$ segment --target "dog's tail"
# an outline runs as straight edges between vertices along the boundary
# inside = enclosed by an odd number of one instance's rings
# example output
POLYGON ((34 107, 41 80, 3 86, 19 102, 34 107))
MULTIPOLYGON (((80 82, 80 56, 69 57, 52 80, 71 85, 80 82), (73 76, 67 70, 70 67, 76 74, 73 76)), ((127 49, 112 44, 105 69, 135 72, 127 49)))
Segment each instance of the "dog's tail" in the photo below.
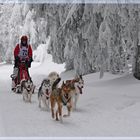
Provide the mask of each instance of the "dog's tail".
POLYGON ((59 78, 53 83, 52 88, 52 90, 55 89, 58 84, 61 80, 61 78, 59 78))

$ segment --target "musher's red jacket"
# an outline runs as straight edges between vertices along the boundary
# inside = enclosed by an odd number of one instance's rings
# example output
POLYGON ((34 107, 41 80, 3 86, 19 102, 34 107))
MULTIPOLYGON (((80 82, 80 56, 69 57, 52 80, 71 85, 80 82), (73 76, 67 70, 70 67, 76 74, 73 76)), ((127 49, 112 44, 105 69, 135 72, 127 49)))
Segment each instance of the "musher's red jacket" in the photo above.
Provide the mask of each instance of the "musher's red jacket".
MULTIPOLYGON (((21 45, 17 44, 14 50, 14 58, 16 58, 19 54, 20 50, 20 46, 21 45)), ((28 47, 28 55, 29 59, 32 58, 32 50, 31 45, 26 46, 28 47)))

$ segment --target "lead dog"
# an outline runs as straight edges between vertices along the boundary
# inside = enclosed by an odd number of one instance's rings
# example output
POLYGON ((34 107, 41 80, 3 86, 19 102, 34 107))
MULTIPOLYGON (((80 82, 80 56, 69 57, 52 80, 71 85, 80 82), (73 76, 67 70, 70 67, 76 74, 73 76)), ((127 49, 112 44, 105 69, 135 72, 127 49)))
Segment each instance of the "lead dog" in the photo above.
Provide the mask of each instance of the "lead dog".
POLYGON ((62 121, 62 104, 60 96, 61 91, 59 87, 58 89, 59 81, 60 83, 61 79, 58 73, 56 72, 51 72, 50 74, 49 72, 48 79, 50 80, 51 88, 51 93, 50 98, 51 108, 52 118, 55 118, 55 114, 56 116, 56 120, 58 121, 60 117, 61 123, 62 121), (57 104, 56 113, 55 111, 55 107, 57 104), (58 119, 58 115, 59 113, 59 117, 58 119))
POLYGON ((64 114, 63 117, 67 117, 70 116, 71 111, 72 109, 72 104, 73 106, 72 101, 73 92, 71 91, 73 91, 73 87, 71 87, 70 83, 64 83, 64 80, 63 83, 61 87, 61 94, 60 92, 61 99, 63 106, 66 106, 67 108, 67 114, 64 114))
POLYGON ((31 97, 34 92, 35 87, 31 79, 25 80, 26 79, 22 80, 20 84, 21 86, 21 92, 23 96, 23 100, 27 102, 30 102, 31 104, 31 97))
MULTIPOLYGON (((50 98, 51 104, 52 118, 54 118, 58 121, 59 120, 62 122, 63 121, 62 118, 62 107, 64 106, 68 107, 67 108, 68 113, 64 115, 63 116, 64 117, 70 116, 70 114, 72 106, 72 98, 70 85, 63 82, 62 86, 60 88, 56 88, 58 87, 53 85, 52 92, 50 98), (54 110, 56 104, 57 104, 57 108, 56 113, 54 110)), ((59 78, 55 81, 55 85, 57 85, 61 79, 59 78)))
POLYGON ((43 103, 47 110, 49 110, 49 99, 50 101, 49 97, 50 99, 51 87, 50 80, 48 79, 44 79, 42 82, 38 92, 39 107, 40 109, 41 107, 41 101, 43 103))
POLYGON ((72 98, 73 104, 73 109, 75 109, 76 111, 77 106, 78 98, 79 100, 79 95, 83 93, 82 88, 83 90, 84 85, 84 81, 82 75, 78 75, 80 76, 76 76, 74 79, 70 80, 66 80, 66 84, 69 84, 69 86, 71 89, 72 98))

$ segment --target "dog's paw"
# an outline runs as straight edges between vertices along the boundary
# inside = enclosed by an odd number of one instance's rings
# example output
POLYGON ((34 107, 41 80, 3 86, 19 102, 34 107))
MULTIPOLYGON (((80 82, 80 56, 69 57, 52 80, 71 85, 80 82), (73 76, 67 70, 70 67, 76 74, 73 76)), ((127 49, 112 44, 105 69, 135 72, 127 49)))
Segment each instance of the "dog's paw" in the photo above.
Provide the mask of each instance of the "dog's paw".
POLYGON ((58 117, 57 119, 56 117, 56 121, 59 121, 58 117))

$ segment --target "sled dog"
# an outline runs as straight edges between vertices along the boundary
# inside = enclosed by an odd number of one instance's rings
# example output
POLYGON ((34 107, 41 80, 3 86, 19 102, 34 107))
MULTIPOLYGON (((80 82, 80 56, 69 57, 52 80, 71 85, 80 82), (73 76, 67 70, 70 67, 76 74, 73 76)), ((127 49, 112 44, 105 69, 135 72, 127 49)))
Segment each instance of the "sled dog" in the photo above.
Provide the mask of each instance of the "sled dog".
MULTIPOLYGON (((60 78, 59 74, 57 72, 53 72, 49 73, 49 74, 47 78, 50 80, 51 87, 55 81, 56 82, 57 79, 60 78)), ((55 86, 55 85, 54 84, 54 86, 55 86)))
POLYGON ((70 83, 65 83, 63 80, 63 83, 61 87, 61 91, 60 95, 61 97, 61 101, 64 107, 65 105, 67 108, 67 112, 68 110, 67 114, 64 114, 63 117, 67 117, 71 115, 70 114, 72 109, 72 96, 73 92, 71 91, 73 91, 73 87, 71 87, 70 83))
POLYGON ((50 97, 51 108, 52 118, 54 118, 58 121, 60 117, 60 119, 61 123, 62 121, 62 104, 60 96, 61 91, 59 87, 58 89, 58 85, 61 80, 61 79, 58 73, 56 72, 51 72, 48 76, 49 80, 50 78, 51 84, 51 91, 52 89, 50 97), (55 107, 57 104, 56 111, 55 113, 55 107), (58 115, 59 113, 59 117, 58 119, 58 115))
MULTIPOLYGON (((57 122, 60 118, 61 123, 63 121, 62 119, 62 108, 64 104, 67 108, 68 112, 68 114, 63 115, 63 117, 65 117, 70 116, 71 108, 72 108, 72 104, 71 100, 72 98, 71 94, 71 90, 68 84, 67 86, 63 81, 63 83, 60 88, 58 88, 55 86, 53 86, 50 98, 51 104, 51 106, 52 118, 56 118, 57 122), (56 112, 54 112, 55 106, 57 103, 57 108, 56 112), (59 113, 59 118, 58 116, 59 113)), ((61 80, 59 78, 56 83, 57 83, 61 80)))
POLYGON ((66 84, 68 84, 71 89, 72 98, 73 106, 72 104, 74 110, 75 109, 77 108, 77 102, 79 98, 79 95, 83 93, 82 88, 83 90, 84 85, 84 81, 82 75, 78 75, 80 76, 76 76, 74 79, 70 80, 66 80, 66 84))
POLYGON ((23 100, 27 102, 30 102, 31 104, 31 97, 34 92, 35 87, 31 79, 26 80, 24 79, 23 79, 20 84, 21 86, 21 92, 23 96, 23 100))
POLYGON ((49 110, 49 102, 50 98, 51 88, 50 80, 48 79, 44 79, 42 82, 38 92, 39 107, 40 109, 41 107, 41 101, 43 103, 47 110, 49 110))

